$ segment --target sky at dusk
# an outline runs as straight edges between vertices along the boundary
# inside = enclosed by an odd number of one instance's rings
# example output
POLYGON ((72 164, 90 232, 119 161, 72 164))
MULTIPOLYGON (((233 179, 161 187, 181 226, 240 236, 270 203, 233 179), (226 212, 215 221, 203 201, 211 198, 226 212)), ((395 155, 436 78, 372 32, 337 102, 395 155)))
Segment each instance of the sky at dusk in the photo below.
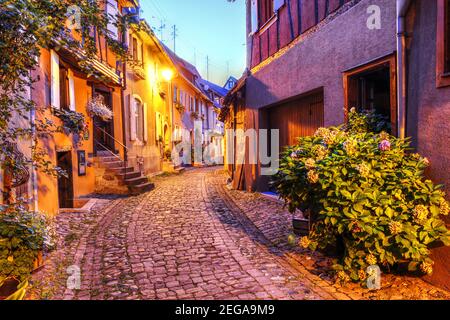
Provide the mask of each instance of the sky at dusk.
POLYGON ((197 66, 199 71, 206 80, 207 76, 207 57, 209 57, 209 80, 220 85, 224 84, 230 74, 239 79, 245 68, 246 53, 245 44, 245 0, 237 0, 233 3, 223 0, 141 0, 141 8, 143 12, 143 16, 153 28, 157 36, 163 40, 166 45, 173 50, 173 42, 172 37, 173 25, 176 25, 178 35, 176 39, 176 53, 181 57, 197 66), (161 33, 161 20, 165 27, 161 33))

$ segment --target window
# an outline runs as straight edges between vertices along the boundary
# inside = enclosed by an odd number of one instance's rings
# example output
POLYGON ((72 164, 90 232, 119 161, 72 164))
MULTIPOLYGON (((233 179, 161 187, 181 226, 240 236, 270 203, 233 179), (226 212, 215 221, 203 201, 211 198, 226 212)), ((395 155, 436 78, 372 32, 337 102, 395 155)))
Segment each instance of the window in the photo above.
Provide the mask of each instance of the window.
POLYGON ((377 60, 361 67, 355 68, 344 73, 345 101, 345 109, 347 113, 351 108, 355 108, 359 111, 366 110, 372 110, 386 118, 390 122, 391 128, 391 133, 397 135, 397 91, 395 67, 396 63, 395 56, 391 56, 393 55, 377 60))
POLYGON ((118 1, 116 0, 108 0, 106 3, 106 12, 108 16, 109 19, 107 29, 112 37, 112 38, 117 40, 119 39, 118 28, 116 24, 119 13, 118 5, 118 1))
POLYGON ((273 0, 260 0, 258 4, 259 20, 259 27, 262 27, 266 22, 270 20, 274 13, 274 8, 273 4, 274 4, 273 0))
POLYGON ((173 101, 174 103, 178 102, 178 88, 175 86, 174 85, 173 92, 173 101))
POLYGON ((70 110, 69 86, 69 79, 68 70, 64 66, 60 65, 59 70, 59 79, 60 83, 59 87, 60 93, 60 107, 61 109, 70 110))
POLYGON ((138 53, 138 43, 137 39, 133 37, 132 40, 132 56, 134 61, 138 61, 139 60, 138 53))
POLYGON ((191 112, 194 110, 194 101, 193 97, 190 97, 190 108, 189 108, 191 112))
POLYGON ((438 0, 437 25, 437 64, 436 68, 437 72, 437 87, 450 86, 450 0, 438 0))
POLYGON ((135 111, 136 131, 137 139, 141 141, 144 141, 144 112, 142 103, 137 99, 135 99, 135 111))

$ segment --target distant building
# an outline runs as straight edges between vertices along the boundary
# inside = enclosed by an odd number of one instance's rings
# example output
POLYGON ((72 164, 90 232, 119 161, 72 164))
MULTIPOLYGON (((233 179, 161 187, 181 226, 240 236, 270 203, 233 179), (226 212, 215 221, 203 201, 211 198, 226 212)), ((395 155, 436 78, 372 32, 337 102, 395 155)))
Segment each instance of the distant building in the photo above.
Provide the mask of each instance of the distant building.
POLYGON ((226 82, 223 88, 224 88, 229 91, 230 90, 235 86, 238 81, 238 79, 237 79, 232 76, 230 76, 226 82))
MULTIPOLYGON (((209 147, 212 143, 213 153, 214 157, 223 159, 223 124, 218 122, 218 115, 220 111, 220 98, 227 94, 227 90, 222 88, 203 79, 195 66, 180 57, 167 47, 163 45, 165 50, 171 59, 176 68, 177 72, 172 81, 172 104, 173 106, 172 117, 173 128, 172 141, 174 144, 179 142, 188 140, 194 145, 199 142, 194 139, 196 135, 194 131, 196 121, 202 121, 201 144, 205 147, 209 147), (189 133, 190 137, 182 137, 183 133, 185 134, 189 133)), ((194 165, 201 165, 201 163, 194 163, 194 165)))

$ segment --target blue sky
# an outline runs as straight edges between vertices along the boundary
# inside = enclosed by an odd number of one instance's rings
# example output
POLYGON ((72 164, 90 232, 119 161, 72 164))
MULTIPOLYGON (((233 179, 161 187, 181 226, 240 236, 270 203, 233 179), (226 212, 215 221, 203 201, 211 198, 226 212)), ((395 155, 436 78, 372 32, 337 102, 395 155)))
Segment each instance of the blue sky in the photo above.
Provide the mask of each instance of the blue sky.
POLYGON ((141 7, 143 11, 143 16, 153 28, 156 34, 161 37, 159 28, 162 20, 166 27, 163 29, 162 40, 173 50, 172 29, 175 24, 177 28, 176 53, 183 58, 196 65, 199 71, 206 80, 207 74, 207 55, 209 59, 209 80, 222 86, 230 74, 239 79, 245 68, 246 53, 245 44, 245 0, 237 0, 233 3, 223 0, 141 0, 141 7))

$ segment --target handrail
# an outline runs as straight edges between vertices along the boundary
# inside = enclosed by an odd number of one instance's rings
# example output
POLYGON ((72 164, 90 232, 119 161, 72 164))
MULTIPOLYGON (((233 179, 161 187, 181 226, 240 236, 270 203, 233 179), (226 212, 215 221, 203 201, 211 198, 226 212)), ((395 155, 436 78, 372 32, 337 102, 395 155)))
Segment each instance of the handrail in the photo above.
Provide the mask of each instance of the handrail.
POLYGON ((126 180, 128 172, 127 173, 128 167, 128 156, 129 148, 119 141, 114 137, 103 129, 99 127, 94 124, 94 129, 98 129, 99 130, 107 136, 111 138, 114 142, 123 147, 124 151, 124 159, 122 160, 119 155, 118 155, 112 150, 102 144, 94 138, 95 139, 93 139, 95 143, 111 153, 111 154, 122 162, 123 162, 124 168, 124 180, 126 180))
POLYGON ((122 162, 123 162, 125 166, 126 163, 124 159, 123 161, 122 158, 107 147, 99 142, 97 141, 99 140, 94 139, 94 142, 98 145, 110 152, 112 156, 116 158, 122 162))
POLYGON ((95 125, 94 124, 94 128, 99 130, 103 133, 107 135, 109 137, 115 141, 113 142, 115 142, 125 149, 127 150, 125 151, 129 151, 129 148, 123 144, 123 143, 118 140, 113 136, 107 132, 103 129, 95 125))

